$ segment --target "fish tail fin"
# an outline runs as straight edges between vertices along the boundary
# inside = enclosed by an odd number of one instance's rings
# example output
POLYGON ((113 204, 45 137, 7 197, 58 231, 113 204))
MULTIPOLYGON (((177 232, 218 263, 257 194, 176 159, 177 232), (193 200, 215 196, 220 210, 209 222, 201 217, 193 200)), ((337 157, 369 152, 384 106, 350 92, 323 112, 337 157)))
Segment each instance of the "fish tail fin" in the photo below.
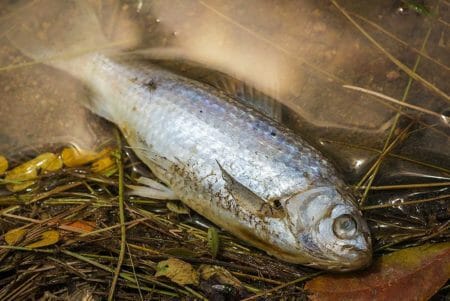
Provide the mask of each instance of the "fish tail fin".
POLYGON ((92 52, 113 51, 118 51, 132 47, 138 42, 139 36, 137 29, 121 9, 118 2, 106 8, 101 6, 103 2, 98 1, 78 0, 61 1, 47 0, 35 0, 18 9, 5 23, 0 25, 7 33, 7 37, 12 44, 24 54, 37 62, 51 65, 66 70, 70 61, 92 52), (99 19, 100 12, 103 18, 99 19), (109 22, 102 22, 103 19, 109 22))
MULTIPOLYGON (((122 51, 132 48, 139 42, 140 34, 135 23, 130 20, 127 10, 122 10, 118 1, 65 0, 34 0, 21 7, 14 7, 14 13, 8 18, 7 22, 0 22, 0 29, 6 30, 6 35, 11 44, 24 54, 38 63, 43 63, 64 71, 81 80, 90 88, 92 83, 99 79, 97 68, 102 54, 115 55, 122 51)), ((87 89, 88 93, 79 100, 83 105, 95 113, 113 122, 114 112, 114 106, 103 100, 93 89, 87 89)))

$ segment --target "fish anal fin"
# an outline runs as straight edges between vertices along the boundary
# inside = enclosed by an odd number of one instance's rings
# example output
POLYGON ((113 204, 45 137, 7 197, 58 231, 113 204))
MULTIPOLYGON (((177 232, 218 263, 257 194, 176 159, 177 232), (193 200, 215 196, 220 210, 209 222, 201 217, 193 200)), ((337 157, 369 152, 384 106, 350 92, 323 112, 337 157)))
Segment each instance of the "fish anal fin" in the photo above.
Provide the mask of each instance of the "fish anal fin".
POLYGON ((142 185, 126 185, 130 189, 127 194, 131 195, 161 200, 179 200, 178 196, 168 187, 156 181, 149 178, 141 177, 136 181, 142 185))

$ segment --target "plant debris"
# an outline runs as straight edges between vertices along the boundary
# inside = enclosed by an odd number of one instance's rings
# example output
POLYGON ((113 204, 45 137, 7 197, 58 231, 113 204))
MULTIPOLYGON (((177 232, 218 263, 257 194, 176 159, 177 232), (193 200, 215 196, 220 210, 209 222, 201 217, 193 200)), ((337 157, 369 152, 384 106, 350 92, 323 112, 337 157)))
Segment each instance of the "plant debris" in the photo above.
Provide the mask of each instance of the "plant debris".
MULTIPOLYGON (((65 298, 75 293, 89 292, 95 300, 105 298, 115 274, 114 270, 121 247, 121 228, 118 197, 120 185, 139 185, 139 179, 146 166, 122 152, 124 175, 120 178, 116 162, 111 174, 93 171, 90 160, 81 166, 73 167, 65 166, 52 172, 42 173, 29 191, 5 192, 0 197, 0 212, 3 216, 0 225, 3 243, 0 247, 0 258, 2 269, 0 280, 0 299, 21 298, 51 294, 60 298, 65 298)), ((235 299, 264 297, 276 299, 285 296, 307 297, 302 286, 307 279, 317 276, 317 272, 309 268, 282 262, 242 242, 225 232, 219 234, 218 230, 194 212, 187 213, 167 208, 168 201, 129 196, 125 193, 123 197, 125 238, 124 257, 118 273, 114 296, 119 299, 133 298, 137 299, 152 295, 164 300, 176 299, 185 297, 198 299, 225 298, 235 299)), ((384 254, 394 247, 400 248, 429 241, 439 241, 449 236, 448 224, 437 223, 434 227, 410 226, 406 231, 399 221, 392 222, 394 226, 387 224, 386 216, 377 220, 378 209, 398 217, 395 208, 380 208, 366 211, 374 231, 378 253, 384 254), (388 238, 376 231, 378 226, 395 234, 388 238)), ((107 155, 113 158, 118 151, 110 148, 107 155)), ((403 218, 404 222, 414 223, 414 219, 403 218)), ((36 171, 36 166, 26 162, 36 171)), ((39 155, 33 158, 44 158, 39 155)))

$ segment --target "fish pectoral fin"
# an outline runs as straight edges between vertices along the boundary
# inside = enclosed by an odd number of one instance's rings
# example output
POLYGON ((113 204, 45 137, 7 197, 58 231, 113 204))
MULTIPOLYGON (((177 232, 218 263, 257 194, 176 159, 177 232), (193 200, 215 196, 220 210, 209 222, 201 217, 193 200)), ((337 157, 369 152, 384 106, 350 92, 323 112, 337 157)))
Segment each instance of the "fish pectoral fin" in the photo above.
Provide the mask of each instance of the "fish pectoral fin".
POLYGON ((222 173, 222 176, 226 183, 226 188, 228 191, 239 205, 240 206, 248 210, 252 213, 263 219, 268 217, 277 218, 284 216, 284 211, 279 209, 263 198, 259 196, 248 188, 242 184, 225 170, 220 163, 216 159, 216 161, 220 168, 222 173))
POLYGON ((137 178, 137 182, 144 185, 126 185, 127 188, 129 188, 128 194, 131 195, 149 198, 161 200, 178 200, 179 198, 170 188, 149 178, 143 177, 137 178))

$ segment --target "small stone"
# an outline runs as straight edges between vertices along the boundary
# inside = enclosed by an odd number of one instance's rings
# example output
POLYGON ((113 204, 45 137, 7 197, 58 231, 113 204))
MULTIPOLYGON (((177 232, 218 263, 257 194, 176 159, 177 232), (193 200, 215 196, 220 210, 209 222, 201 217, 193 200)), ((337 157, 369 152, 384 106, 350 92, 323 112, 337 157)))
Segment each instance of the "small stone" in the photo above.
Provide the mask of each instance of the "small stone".
POLYGON ((400 76, 399 72, 395 70, 393 70, 389 71, 386 75, 386 77, 389 81, 393 81, 399 78, 400 76))
POLYGON ((321 33, 326 31, 326 27, 325 23, 321 22, 316 22, 313 26, 312 30, 316 33, 321 33))

